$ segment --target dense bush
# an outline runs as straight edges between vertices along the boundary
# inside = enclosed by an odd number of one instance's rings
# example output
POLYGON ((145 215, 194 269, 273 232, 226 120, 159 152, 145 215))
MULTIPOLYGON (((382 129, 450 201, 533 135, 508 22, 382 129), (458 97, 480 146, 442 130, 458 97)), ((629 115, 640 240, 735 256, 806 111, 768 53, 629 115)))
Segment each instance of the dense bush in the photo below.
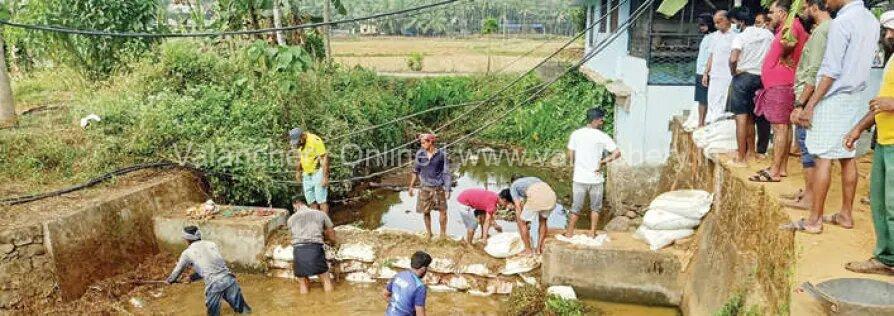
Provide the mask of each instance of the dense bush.
MULTIPOLYGON (((495 141, 508 140, 529 150, 562 150, 571 132, 586 124, 585 114, 587 109, 595 107, 604 109, 606 114, 606 121, 603 130, 611 136, 613 132, 613 99, 604 87, 590 82, 581 74, 577 72, 572 72, 553 84, 545 95, 530 104, 525 104, 511 113, 503 120, 486 131, 484 137, 495 141)), ((505 108, 497 107, 493 115, 501 115, 505 108)))
MULTIPOLYGON (((149 49, 151 41, 147 39, 97 36, 85 36, 46 32, 38 32, 8 27, 4 32, 8 43, 11 47, 10 54, 16 54, 19 63, 28 64, 34 61, 49 61, 75 68, 93 79, 104 77, 149 49)), ((126 32, 156 32, 165 27, 157 22, 158 1, 152 0, 83 1, 69 0, 35 0, 31 1, 6 1, 1 8, 18 22, 29 24, 52 25, 80 29, 126 32)))

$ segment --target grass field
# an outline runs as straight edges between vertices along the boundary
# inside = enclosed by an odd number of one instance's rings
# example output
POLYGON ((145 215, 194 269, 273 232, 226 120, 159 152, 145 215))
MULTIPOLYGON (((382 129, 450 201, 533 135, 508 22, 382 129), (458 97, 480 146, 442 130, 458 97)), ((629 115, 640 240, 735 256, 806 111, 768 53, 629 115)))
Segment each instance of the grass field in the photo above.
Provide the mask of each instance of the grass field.
MULTIPOLYGON (((542 39, 486 37, 474 38, 435 38, 413 37, 350 37, 350 38, 333 38, 332 47, 335 58, 340 63, 351 66, 359 65, 387 73, 403 73, 412 72, 407 65, 407 57, 414 53, 424 54, 422 73, 482 73, 500 71, 507 72, 524 72, 559 48, 567 41, 568 37, 557 37, 542 39), (532 50, 530 55, 520 57, 532 50)), ((580 58, 583 47, 583 41, 577 41, 564 50, 560 55, 560 59, 569 60, 580 58)))

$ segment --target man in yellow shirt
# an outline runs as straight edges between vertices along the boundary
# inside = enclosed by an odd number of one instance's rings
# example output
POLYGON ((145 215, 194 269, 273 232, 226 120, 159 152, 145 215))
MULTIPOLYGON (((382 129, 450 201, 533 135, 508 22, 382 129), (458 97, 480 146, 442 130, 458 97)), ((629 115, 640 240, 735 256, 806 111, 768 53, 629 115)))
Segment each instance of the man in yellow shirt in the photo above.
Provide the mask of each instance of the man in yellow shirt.
POLYGON ((329 179, 329 163, 327 150, 321 138, 314 134, 307 132, 300 128, 295 128, 289 131, 290 145, 298 148, 299 161, 296 172, 296 177, 302 184, 305 199, 308 205, 315 209, 322 211, 328 215, 329 208, 327 203, 329 179))
MULTIPOLYGON (((876 245, 872 258, 865 261, 851 262, 844 267, 849 270, 860 273, 872 273, 888 275, 894 275, 894 66, 891 58, 886 65, 880 89, 877 97, 869 102, 870 112, 845 136, 845 147, 852 150, 862 131, 867 130, 875 124, 878 135, 877 144, 875 148, 870 183, 870 198, 872 217, 876 235, 876 245)), ((889 47, 894 46, 894 11, 888 11, 881 16, 880 21, 885 31, 883 42, 889 47)))

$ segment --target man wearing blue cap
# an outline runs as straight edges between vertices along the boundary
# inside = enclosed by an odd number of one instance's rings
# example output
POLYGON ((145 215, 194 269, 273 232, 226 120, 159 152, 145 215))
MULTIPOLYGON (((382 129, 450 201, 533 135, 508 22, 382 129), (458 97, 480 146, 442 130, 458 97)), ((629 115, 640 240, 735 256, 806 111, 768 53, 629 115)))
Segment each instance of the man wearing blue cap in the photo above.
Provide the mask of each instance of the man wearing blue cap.
POLYGON ((300 128, 295 128, 289 131, 290 143, 292 147, 297 147, 299 156, 299 161, 296 172, 296 178, 302 183, 305 199, 308 205, 327 214, 329 210, 327 201, 329 180, 329 166, 328 153, 322 139, 317 135, 307 132, 300 128))

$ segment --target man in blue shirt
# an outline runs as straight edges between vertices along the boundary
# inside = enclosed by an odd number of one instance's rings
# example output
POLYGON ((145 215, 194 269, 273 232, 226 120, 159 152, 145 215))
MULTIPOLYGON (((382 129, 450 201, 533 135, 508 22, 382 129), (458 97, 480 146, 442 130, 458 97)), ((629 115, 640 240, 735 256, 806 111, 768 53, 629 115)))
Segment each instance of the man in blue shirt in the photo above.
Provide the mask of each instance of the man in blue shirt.
POLYGON ((416 211, 423 214, 427 238, 432 237, 431 220, 431 210, 439 210, 440 233, 442 237, 446 236, 447 222, 447 199, 449 199, 452 182, 452 178, 446 151, 435 147, 436 136, 432 134, 421 134, 419 138, 422 148, 416 153, 413 171, 410 179, 408 192, 411 198, 416 195, 415 185, 418 179, 420 183, 419 194, 416 211))
POLYGON ((411 269, 400 272, 388 283, 383 293, 385 299, 389 302, 385 314, 387 316, 426 316, 425 302, 427 295, 427 289, 422 279, 425 275, 432 260, 430 255, 421 251, 417 251, 411 258, 411 269))

